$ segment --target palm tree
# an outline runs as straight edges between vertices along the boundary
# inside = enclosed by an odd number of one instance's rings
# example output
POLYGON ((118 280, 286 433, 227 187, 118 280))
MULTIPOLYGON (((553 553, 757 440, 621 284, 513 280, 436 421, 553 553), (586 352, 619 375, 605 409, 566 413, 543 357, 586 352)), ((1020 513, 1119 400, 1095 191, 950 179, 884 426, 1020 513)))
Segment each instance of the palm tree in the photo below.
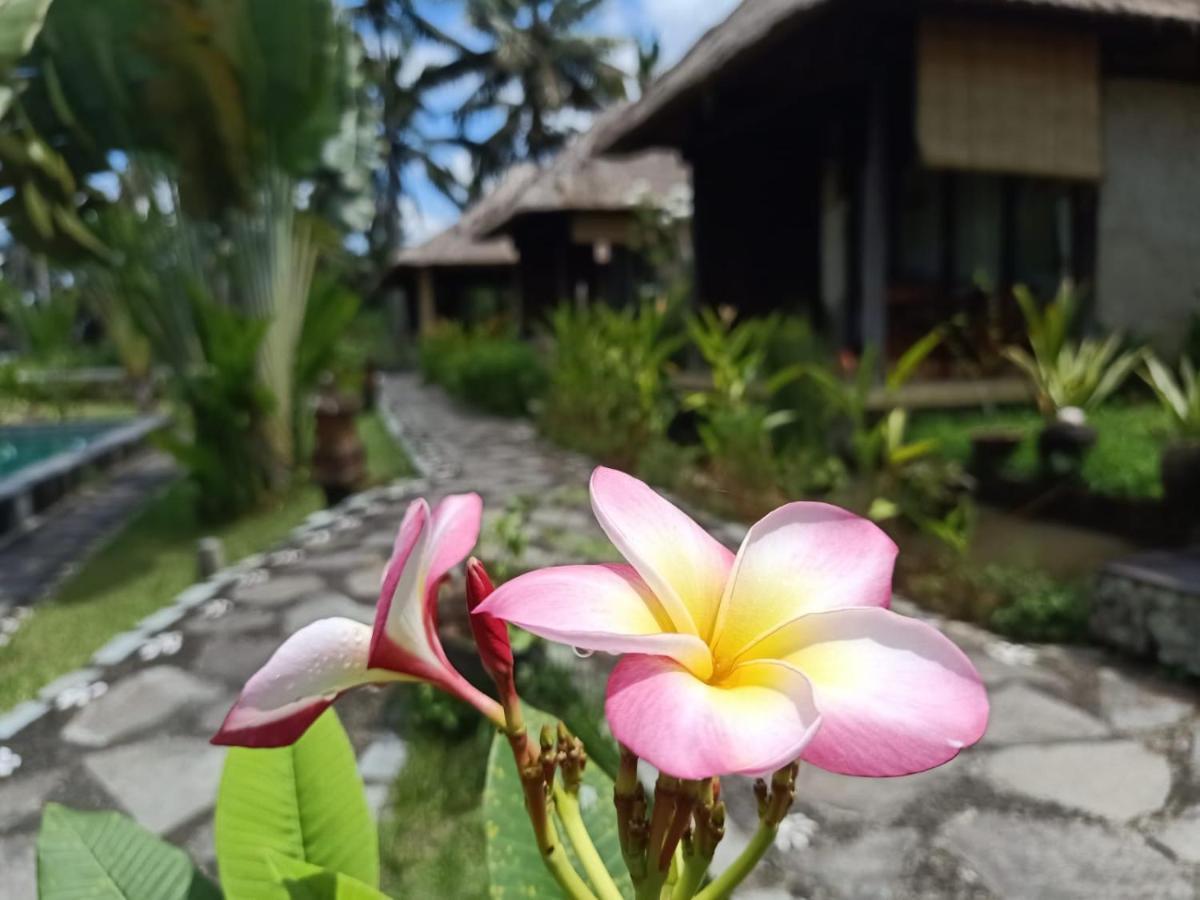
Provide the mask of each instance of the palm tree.
POLYGON ((400 201, 407 191, 404 173, 414 167, 422 169, 429 181, 445 195, 460 206, 466 203, 465 189, 448 169, 437 160, 435 150, 446 143, 429 137, 418 126, 418 116, 424 110, 423 97, 425 86, 402 80, 402 65, 421 42, 456 49, 458 44, 419 13, 412 0, 365 0, 354 10, 367 46, 367 64, 376 104, 380 110, 385 148, 383 165, 376 177, 376 213, 368 238, 372 257, 381 262, 401 244, 404 230, 400 201))
POLYGON ((574 131, 563 115, 572 112, 593 112, 625 97, 625 73, 607 60, 619 43, 616 39, 582 33, 579 26, 601 6, 604 0, 467 0, 468 21, 485 41, 484 49, 475 49, 453 41, 456 58, 443 65, 427 68, 415 83, 421 89, 470 77, 479 80, 479 86, 455 113, 463 145, 472 153, 474 166, 471 194, 477 197, 486 181, 521 159, 541 159, 560 148, 574 131), (482 116, 500 113, 501 124, 482 140, 466 137, 468 126, 482 116))

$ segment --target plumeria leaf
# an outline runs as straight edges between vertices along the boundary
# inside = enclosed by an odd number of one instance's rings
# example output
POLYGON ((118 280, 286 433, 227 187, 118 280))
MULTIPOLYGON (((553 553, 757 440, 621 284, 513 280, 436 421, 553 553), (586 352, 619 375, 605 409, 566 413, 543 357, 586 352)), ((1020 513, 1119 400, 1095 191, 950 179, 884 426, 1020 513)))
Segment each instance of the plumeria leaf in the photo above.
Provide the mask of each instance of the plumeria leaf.
MULTIPOLYGON (((491 745, 483 803, 487 841, 487 858, 491 898, 560 898, 562 892, 542 862, 525 809, 518 774, 507 739, 498 732, 491 745)), ((585 825, 604 863, 625 896, 632 896, 632 887, 621 856, 612 801, 613 781, 594 762, 588 761, 580 791, 580 806, 585 825)), ((557 724, 556 718, 525 704, 523 708, 528 734, 537 735, 545 724, 557 724)), ((556 823, 559 835, 579 873, 583 872, 560 823, 556 823)))
POLYGON ((80 812, 50 802, 45 810, 37 843, 38 893, 40 900, 74 900, 79 897, 94 900, 219 900, 221 892, 196 869, 183 851, 159 839, 127 817, 115 812, 80 812))
POLYGON ((272 864, 284 857, 347 876, 374 887, 379 881, 378 836, 367 806, 351 743, 333 710, 324 713, 293 746, 274 749, 232 748, 228 755, 218 796, 215 823, 215 839, 221 882, 231 900, 288 900, 290 894, 277 877, 272 864))
POLYGON ((290 900, 388 900, 387 896, 375 888, 344 874, 330 871, 309 863, 267 852, 267 860, 273 874, 286 891, 290 900))

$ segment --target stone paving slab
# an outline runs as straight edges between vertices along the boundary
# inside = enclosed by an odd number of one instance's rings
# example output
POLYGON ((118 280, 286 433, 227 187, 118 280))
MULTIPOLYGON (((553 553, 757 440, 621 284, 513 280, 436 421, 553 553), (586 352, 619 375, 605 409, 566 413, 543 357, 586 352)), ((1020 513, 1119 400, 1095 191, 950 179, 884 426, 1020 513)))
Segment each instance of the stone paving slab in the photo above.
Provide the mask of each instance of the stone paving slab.
MULTIPOLYGON (((86 808, 121 808, 191 853, 212 873, 211 809, 223 752, 206 744, 244 680, 296 626, 323 614, 351 615, 369 622, 381 569, 405 506, 414 497, 477 489, 488 510, 479 554, 518 568, 572 561, 616 558, 588 512, 589 462, 541 443, 529 424, 468 414, 410 377, 387 378, 379 399, 389 430, 404 436, 423 475, 357 496, 336 510, 315 513, 279 548, 257 555, 180 594, 133 631, 111 641, 84 672, 73 673, 38 700, 0 717, 0 900, 25 900, 33 895, 32 842, 40 806, 48 797, 86 808), (495 532, 494 522, 513 511, 529 541, 516 555, 495 532), (107 743, 102 749, 69 742, 83 732, 107 743)), ((930 616, 975 660, 992 693, 992 723, 986 740, 950 765, 922 775, 873 781, 802 768, 797 804, 768 858, 738 898, 1071 898, 1199 897, 1200 722, 1194 686, 1170 682, 1090 648, 1028 647, 1003 641, 979 629, 930 616)), ((386 810, 389 785, 406 757, 404 743, 384 717, 380 691, 348 694, 337 706, 357 751, 373 810, 386 810)), ((756 821, 749 781, 730 778, 725 789, 731 817, 715 866, 725 866, 747 841, 756 821)), ((732 547, 741 539, 746 525, 696 517, 732 547)), ((578 668, 585 690, 602 690, 604 665, 578 668)), ((906 614, 924 614, 898 597, 895 607, 906 614)))

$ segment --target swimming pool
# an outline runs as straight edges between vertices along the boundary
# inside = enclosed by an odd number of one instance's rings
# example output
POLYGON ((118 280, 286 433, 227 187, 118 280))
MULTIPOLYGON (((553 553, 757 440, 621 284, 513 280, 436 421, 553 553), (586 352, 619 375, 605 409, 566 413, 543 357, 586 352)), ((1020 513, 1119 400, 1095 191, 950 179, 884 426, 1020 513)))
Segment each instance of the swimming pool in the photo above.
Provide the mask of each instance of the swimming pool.
POLYGON ((107 431, 127 423, 122 421, 90 421, 32 425, 0 426, 0 478, 11 475, 26 467, 43 461, 61 453, 82 451, 107 431))
POLYGON ((0 542, 36 527, 40 513, 71 492, 91 474, 104 470, 143 447, 151 434, 164 426, 168 419, 157 414, 128 419, 79 421, 49 424, 0 426, 0 542))

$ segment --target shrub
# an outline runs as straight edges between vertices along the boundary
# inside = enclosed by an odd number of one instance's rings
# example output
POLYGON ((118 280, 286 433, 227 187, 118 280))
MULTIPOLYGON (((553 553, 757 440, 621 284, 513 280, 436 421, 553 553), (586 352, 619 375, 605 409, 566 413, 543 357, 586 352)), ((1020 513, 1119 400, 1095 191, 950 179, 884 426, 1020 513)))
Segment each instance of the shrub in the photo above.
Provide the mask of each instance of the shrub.
POLYGON ((682 337, 669 326, 667 305, 646 303, 623 310, 598 304, 580 309, 564 303, 550 316, 550 329, 553 342, 546 389, 539 415, 539 425, 551 439, 612 465, 632 469, 644 449, 663 436, 676 408, 666 379, 671 356, 682 346, 682 337))
POLYGON ((995 595, 995 607, 990 616, 990 627, 1014 639, 1026 641, 1068 641, 1080 639, 1085 634, 1088 615, 1087 593, 1078 585, 1059 581, 1041 570, 1022 567, 990 565, 975 578, 979 591, 995 595))
POLYGON ((440 323, 433 332, 421 339, 419 354, 420 368, 426 380, 440 385, 461 402, 490 413, 513 416, 528 413, 531 401, 541 393, 546 381, 545 369, 535 349, 506 330, 486 327, 467 329, 457 323, 440 323))

